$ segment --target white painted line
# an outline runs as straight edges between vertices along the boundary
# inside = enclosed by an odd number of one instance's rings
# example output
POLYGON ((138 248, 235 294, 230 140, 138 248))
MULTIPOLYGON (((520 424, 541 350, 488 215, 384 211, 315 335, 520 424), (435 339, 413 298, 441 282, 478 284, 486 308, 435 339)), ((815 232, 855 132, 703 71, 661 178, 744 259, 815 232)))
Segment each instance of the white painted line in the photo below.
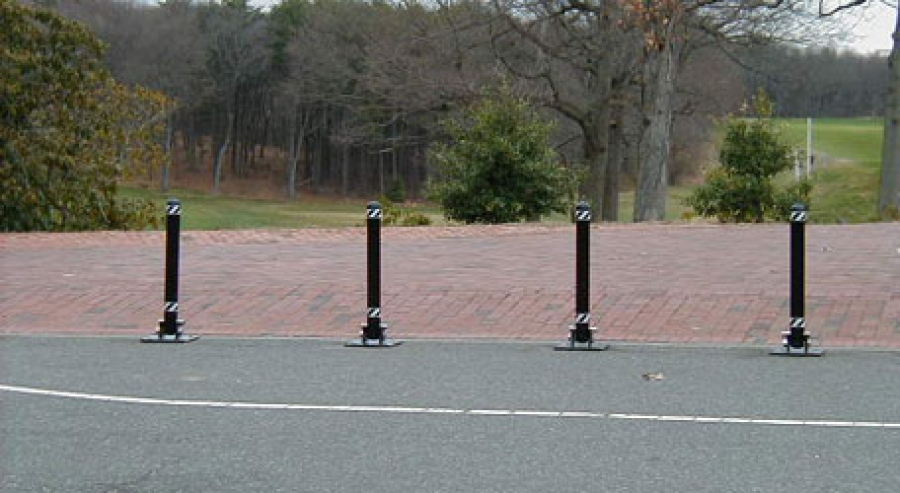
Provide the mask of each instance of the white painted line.
POLYGON ((480 410, 474 409, 476 410, 472 410, 464 411, 468 414, 475 415, 498 416, 508 416, 513 414, 513 410, 480 410))
POLYGON ((463 414, 466 412, 463 410, 456 409, 434 408, 426 408, 423 413, 430 414, 463 414))
POLYGON ((603 419, 607 418, 607 415, 602 413, 589 412, 573 411, 565 411, 560 413, 560 417, 567 418, 598 418, 603 419))
POLYGON ((658 421, 661 417, 657 415, 630 414, 612 413, 607 416, 611 419, 622 419, 635 420, 654 421, 658 421))
POLYGON ((558 418, 575 418, 605 420, 625 420, 688 423, 700 423, 838 428, 872 428, 900 430, 900 422, 778 419, 764 419, 728 416, 724 417, 708 416, 607 413, 580 411, 554 411, 499 409, 466 409, 390 406, 316 405, 312 404, 264 403, 233 401, 183 400, 109 395, 44 389, 0 384, 0 392, 4 392, 60 398, 128 404, 246 410, 279 410, 333 412, 352 412, 394 414, 426 414, 558 418))
POLYGON ((685 422, 691 422, 696 420, 696 416, 660 416, 659 420, 662 421, 685 422))
POLYGON ((562 413, 553 411, 542 411, 520 410, 513 411, 513 415, 518 416, 548 417, 560 417, 562 413))

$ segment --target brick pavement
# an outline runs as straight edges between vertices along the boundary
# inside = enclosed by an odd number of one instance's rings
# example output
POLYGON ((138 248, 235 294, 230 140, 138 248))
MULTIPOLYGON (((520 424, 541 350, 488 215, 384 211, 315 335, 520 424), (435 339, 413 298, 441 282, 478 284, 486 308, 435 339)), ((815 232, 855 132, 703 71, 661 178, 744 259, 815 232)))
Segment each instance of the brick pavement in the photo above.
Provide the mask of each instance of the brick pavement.
MULTIPOLYGON (((788 226, 783 225, 600 225, 592 229, 592 312, 602 340, 776 345, 788 322, 788 226)), ((562 341, 573 316, 574 228, 570 226, 519 225, 466 227, 388 228, 383 231, 383 315, 394 337, 503 338, 562 341)), ((359 228, 328 230, 262 230, 184 233, 182 245, 181 314, 190 333, 201 334, 356 337, 365 313, 365 231, 359 228)), ((150 334, 162 312, 163 232, 99 233, 0 235, 0 333, 150 334)), ((900 222, 845 226, 807 226, 807 316, 809 329, 826 347, 859 346, 900 348, 900 222)))

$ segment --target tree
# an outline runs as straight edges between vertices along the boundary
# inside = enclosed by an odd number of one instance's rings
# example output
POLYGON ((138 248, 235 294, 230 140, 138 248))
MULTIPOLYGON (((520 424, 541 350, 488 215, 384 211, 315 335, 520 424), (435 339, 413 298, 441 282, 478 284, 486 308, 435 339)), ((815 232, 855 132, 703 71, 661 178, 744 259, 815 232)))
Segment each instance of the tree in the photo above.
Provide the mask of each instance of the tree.
POLYGON ((437 164, 440 178, 432 187, 433 196, 443 205, 447 217, 469 223, 503 223, 528 219, 553 211, 566 212, 571 204, 573 180, 567 170, 557 164, 555 153, 548 144, 551 125, 541 120, 525 99, 515 97, 505 85, 497 94, 486 97, 471 107, 466 113, 466 120, 451 120, 446 125, 452 142, 448 145, 437 145, 433 151, 433 158, 437 164))
POLYGON ((900 8, 898 8, 897 20, 893 36, 893 45, 889 61, 890 73, 890 83, 886 100, 883 145, 881 184, 879 194, 878 211, 882 217, 900 217, 900 8))
MULTIPOLYGON (((608 131, 618 132, 618 127, 608 128, 610 101, 624 98, 611 98, 610 83, 627 87, 636 85, 640 92, 636 104, 629 105, 640 109, 641 130, 638 142, 638 173, 634 215, 635 221, 660 220, 664 218, 673 138, 673 121, 677 108, 676 88, 680 67, 698 41, 722 43, 770 38, 783 32, 792 6, 798 0, 776 0, 775 4, 767 0, 568 0, 557 2, 538 0, 495 0, 498 10, 516 25, 528 28, 546 23, 560 25, 562 45, 576 50, 552 50, 549 43, 542 43, 541 30, 532 30, 527 38, 540 46, 542 55, 566 53, 564 57, 581 63, 581 77, 591 81, 590 111, 600 123, 595 138, 601 143, 597 171, 607 157, 607 147, 622 144, 608 142, 608 131), (621 40, 631 38, 635 44, 617 64, 614 60, 622 45, 621 40), (593 43, 601 31, 613 42, 593 43), (603 70, 590 69, 590 63, 602 62, 603 70), (633 65, 634 70, 623 70, 623 65, 633 65)), ((602 185, 603 174, 592 170, 592 181, 602 185)), ((616 182, 614 175, 608 182, 616 182)))
POLYGON ((503 22, 495 28, 492 39, 495 54, 507 70, 519 80, 527 83, 536 100, 574 123, 580 132, 581 156, 586 166, 583 193, 598 213, 593 216, 594 220, 616 221, 618 211, 618 171, 621 167, 621 114, 632 77, 635 73, 634 61, 640 48, 639 38, 618 28, 617 23, 622 21, 622 11, 615 2, 584 3, 580 2, 493 0, 494 7, 503 22))
POLYGON ((257 103, 264 99, 269 86, 268 82, 270 54, 268 45, 270 41, 265 18, 257 9, 251 8, 246 0, 224 0, 221 5, 210 5, 201 20, 201 25, 206 36, 207 70, 213 82, 214 92, 212 99, 218 110, 224 110, 226 117, 213 168, 213 190, 218 194, 226 150, 231 149, 231 165, 238 174, 243 173, 243 154, 239 153, 242 143, 245 151, 249 146, 244 134, 254 126, 241 123, 253 120, 263 108, 257 103))
POLYGON ((706 177, 706 183, 695 190, 685 202, 703 216, 714 216, 723 222, 763 222, 766 217, 777 219, 784 218, 793 200, 808 200, 810 185, 804 181, 792 190, 777 192, 772 179, 775 175, 789 168, 792 163, 792 155, 790 147, 782 141, 771 120, 772 106, 764 92, 760 92, 755 102, 757 117, 749 121, 741 118, 731 118, 727 125, 725 138, 720 154, 721 167, 713 169, 706 177))
MULTIPOLYGON (((885 218, 900 217, 900 6, 894 6, 897 10, 895 27, 892 36, 893 43, 891 53, 888 59, 890 73, 889 84, 885 105, 883 144, 881 179, 877 208, 879 215, 885 218)), ((831 17, 841 12, 866 5, 871 0, 849 0, 838 3, 835 7, 827 8, 825 0, 819 0, 819 16, 825 18, 831 17)))
POLYGON ((151 92, 133 92, 117 83, 102 66, 102 45, 90 32, 80 25, 49 11, 2 0, 0 4, 0 61, 0 208, 2 212, 2 229, 6 231, 111 229, 142 228, 155 221, 153 205, 145 202, 124 200, 116 196, 117 181, 127 170, 123 164, 129 162, 138 148, 145 157, 154 144, 147 135, 148 125, 128 126, 134 116, 162 113, 164 101, 151 92))

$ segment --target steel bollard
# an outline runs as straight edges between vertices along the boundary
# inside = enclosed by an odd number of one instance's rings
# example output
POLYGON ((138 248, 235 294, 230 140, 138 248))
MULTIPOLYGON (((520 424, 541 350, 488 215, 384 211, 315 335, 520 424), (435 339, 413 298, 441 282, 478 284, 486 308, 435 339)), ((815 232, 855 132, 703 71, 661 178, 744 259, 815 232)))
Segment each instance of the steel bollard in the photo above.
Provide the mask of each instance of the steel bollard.
POLYGON ((380 231, 383 213, 381 205, 373 201, 367 205, 367 295, 366 322, 361 326, 360 338, 348 341, 345 346, 352 347, 391 347, 401 345, 402 341, 389 339, 386 335, 387 325, 382 322, 381 315, 381 270, 380 231))
POLYGON ((811 348, 809 342, 810 336, 806 329, 805 306, 805 224, 808 218, 808 212, 806 206, 800 203, 792 205, 790 217, 790 319, 789 330, 782 333, 782 346, 773 350, 770 354, 777 355, 804 356, 821 356, 821 349, 811 348))
POLYGON ((152 343, 181 343, 192 342, 200 337, 185 334, 183 328, 185 321, 178 316, 179 305, 178 300, 179 274, 181 203, 176 199, 167 200, 165 285, 164 294, 164 318, 158 321, 157 334, 141 338, 141 342, 152 343))
POLYGON ((605 350, 610 347, 605 344, 596 344, 593 338, 593 334, 597 327, 591 327, 590 300, 590 235, 591 209, 587 203, 582 201, 577 204, 575 211, 576 233, 576 245, 575 324, 569 327, 569 337, 567 343, 557 346, 556 350, 605 350))

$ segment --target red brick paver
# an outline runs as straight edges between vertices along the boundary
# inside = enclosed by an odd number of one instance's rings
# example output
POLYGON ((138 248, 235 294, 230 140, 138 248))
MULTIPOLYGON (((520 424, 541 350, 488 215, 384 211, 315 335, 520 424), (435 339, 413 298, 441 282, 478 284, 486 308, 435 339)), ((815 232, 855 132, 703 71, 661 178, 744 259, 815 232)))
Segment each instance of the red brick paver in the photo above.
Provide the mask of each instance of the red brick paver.
MULTIPOLYGON (((602 340, 776 344, 788 322, 788 225, 603 225, 592 229, 592 312, 602 340)), ((573 316, 574 227, 523 225, 444 228, 386 228, 383 233, 383 315, 394 337, 505 338, 563 341, 573 316)), ((331 230, 275 230, 184 233, 182 245, 181 313, 191 334, 214 334, 356 337, 365 313, 365 231, 358 228, 331 230)), ((163 232, 124 233, 106 232, 67 234, 0 234, 0 333, 150 334, 162 312, 163 232)), ((900 222, 849 226, 807 226, 807 315, 809 330, 826 346, 871 346, 900 348, 900 222)))

